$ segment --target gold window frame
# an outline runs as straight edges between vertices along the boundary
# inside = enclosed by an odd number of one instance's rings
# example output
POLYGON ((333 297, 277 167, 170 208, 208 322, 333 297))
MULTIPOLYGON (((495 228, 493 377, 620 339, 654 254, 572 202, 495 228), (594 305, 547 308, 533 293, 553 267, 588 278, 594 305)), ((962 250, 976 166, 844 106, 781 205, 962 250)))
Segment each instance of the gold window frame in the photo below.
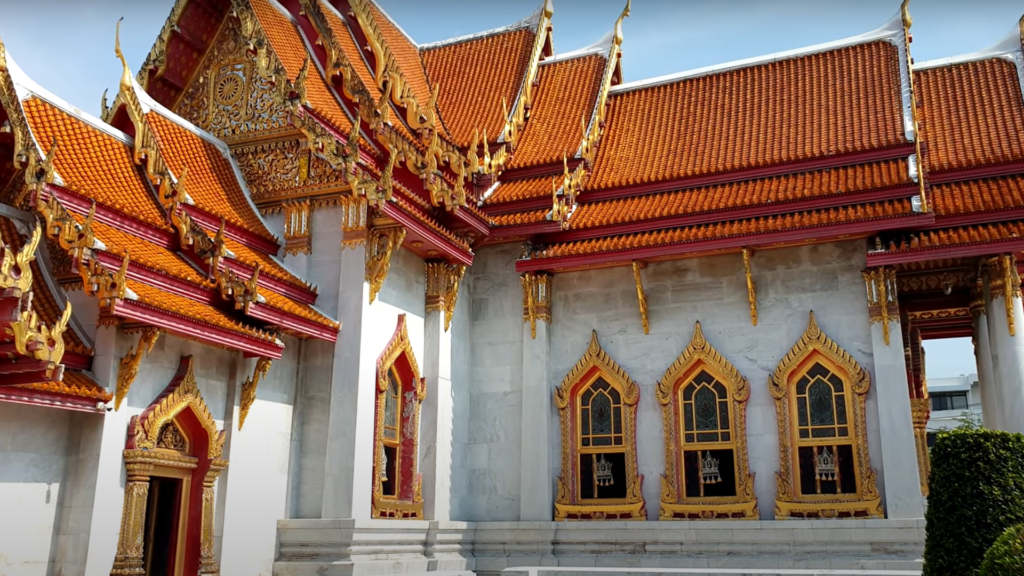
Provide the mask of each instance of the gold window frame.
POLYGON ((704 337, 700 323, 696 322, 692 339, 688 346, 667 370, 656 388, 656 397, 662 408, 665 449, 665 473, 661 478, 661 498, 659 519, 664 520, 703 519, 757 519, 759 515, 754 487, 754 473, 750 472, 746 432, 746 408, 750 393, 749 383, 704 337), (712 443, 693 443, 694 447, 733 448, 736 495, 721 497, 685 497, 681 454, 687 444, 683 435, 682 403, 681 394, 700 371, 705 371, 727 387, 731 440, 712 443), (679 518, 676 514, 683 514, 686 518, 679 518))
POLYGON ((876 482, 876 470, 871 469, 866 426, 866 398, 870 385, 870 376, 856 360, 820 330, 811 311, 807 329, 768 379, 769 390, 775 402, 778 424, 780 455, 780 469, 777 473, 777 489, 774 515, 779 519, 798 517, 837 518, 841 517, 882 518, 884 514, 876 482), (798 470, 797 447, 814 444, 836 443, 836 438, 802 441, 798 437, 795 395, 794 389, 797 381, 816 363, 820 363, 844 380, 848 391, 845 395, 851 430, 849 437, 852 442, 857 489, 854 494, 824 495, 803 495, 800 491, 798 477, 793 471, 798 470))
POLYGON ((602 350, 595 330, 586 352, 554 392, 554 402, 560 413, 562 454, 562 474, 558 477, 554 516, 556 521, 575 520, 646 520, 646 508, 642 493, 643 476, 638 474, 636 448, 636 414, 639 398, 639 386, 602 350), (579 474, 577 457, 580 453, 579 398, 600 377, 619 392, 622 402, 622 446, 625 457, 627 490, 625 498, 582 500, 578 496, 579 474))
POLYGON ((419 419, 422 403, 426 396, 426 384, 419 371, 418 366, 408 334, 405 314, 401 314, 394 334, 377 361, 377 371, 374 440, 373 487, 371 503, 371 517, 394 519, 423 519, 422 478, 418 472, 419 419), (411 464, 412 497, 402 497, 402 483, 410 481, 402 476, 400 461, 396 468, 397 496, 384 495, 380 472, 382 468, 385 441, 384 434, 385 399, 388 390, 389 376, 394 369, 400 387, 398 409, 399 426, 396 456, 400 459, 404 454, 402 444, 406 434, 412 434, 410 449, 412 457, 411 464), (402 356, 406 360, 411 382, 407 382, 397 370, 396 363, 402 356), (411 398, 404 398, 406 392, 412 392, 411 398), (406 405, 411 400, 411 409, 406 405), (407 408, 411 414, 405 416, 407 408))

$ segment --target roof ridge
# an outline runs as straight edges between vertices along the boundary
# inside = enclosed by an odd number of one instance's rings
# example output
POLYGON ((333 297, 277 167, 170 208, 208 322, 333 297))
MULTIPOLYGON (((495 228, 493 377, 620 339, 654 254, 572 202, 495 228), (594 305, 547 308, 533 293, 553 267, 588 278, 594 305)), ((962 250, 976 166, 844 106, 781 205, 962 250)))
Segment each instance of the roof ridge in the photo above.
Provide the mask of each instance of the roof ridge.
POLYGON ((417 46, 420 51, 439 48, 470 41, 486 38, 492 36, 513 32, 534 27, 538 24, 544 9, 543 2, 535 11, 528 16, 505 26, 490 29, 442 40, 423 44, 417 46))
POLYGON ((786 60, 802 57, 882 40, 894 41, 899 36, 904 33, 902 14, 898 12, 881 26, 869 32, 833 41, 728 62, 626 83, 612 87, 611 92, 616 93, 624 92, 678 82, 685 80, 786 60))
POLYGON ((384 10, 377 0, 366 0, 370 3, 373 4, 380 13, 391 22, 391 23, 412 45, 414 47, 418 49, 419 45, 398 23, 388 12, 384 10))

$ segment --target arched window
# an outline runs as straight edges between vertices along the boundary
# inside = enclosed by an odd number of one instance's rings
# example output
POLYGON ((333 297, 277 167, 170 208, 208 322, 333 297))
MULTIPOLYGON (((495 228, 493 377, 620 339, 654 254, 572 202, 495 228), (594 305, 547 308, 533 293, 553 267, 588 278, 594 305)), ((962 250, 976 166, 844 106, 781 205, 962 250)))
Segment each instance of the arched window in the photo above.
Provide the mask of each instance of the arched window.
POLYGON ((745 418, 746 402, 749 397, 749 383, 706 341, 698 321, 690 344, 666 372, 657 388, 657 399, 662 406, 666 440, 666 472, 663 478, 660 519, 758 518, 758 510, 747 455, 745 418))
POLYGON ((865 404, 870 382, 869 376, 854 359, 821 331, 812 312, 807 330, 783 360, 769 381, 769 389, 775 400, 779 423, 780 457, 776 503, 776 517, 883 517, 883 512, 875 480, 875 471, 871 469, 866 435, 865 404))
POLYGON ((423 518, 423 503, 421 493, 421 477, 418 472, 418 439, 420 406, 426 395, 425 381, 419 376, 417 363, 408 336, 404 315, 400 315, 395 333, 377 362, 377 394, 376 398, 374 482, 371 513, 375 518, 423 518))
POLYGON ((562 428, 562 475, 558 480, 558 492, 555 505, 555 519, 646 519, 646 508, 641 492, 643 478, 637 474, 635 439, 635 422, 639 388, 601 348, 595 332, 587 352, 555 392, 555 403, 559 409, 562 428))

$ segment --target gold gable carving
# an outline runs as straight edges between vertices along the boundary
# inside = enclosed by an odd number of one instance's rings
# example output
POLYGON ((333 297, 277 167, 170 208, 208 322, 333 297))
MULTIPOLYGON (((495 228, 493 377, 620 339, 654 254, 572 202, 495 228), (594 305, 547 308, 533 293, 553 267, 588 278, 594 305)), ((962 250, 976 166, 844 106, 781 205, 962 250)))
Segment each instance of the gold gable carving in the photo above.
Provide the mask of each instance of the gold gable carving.
POLYGON ((777 519, 812 516, 834 518, 845 514, 880 518, 884 516, 876 481, 876 472, 871 468, 866 431, 866 398, 870 385, 870 376, 855 359, 820 330, 812 310, 806 331, 783 359, 768 380, 769 390, 775 401, 778 423, 780 455, 780 470, 776 473, 777 487, 775 513, 777 519), (846 379, 854 394, 852 404, 854 415, 852 423, 856 474, 858 490, 856 494, 811 498, 799 496, 796 486, 793 431, 790 415, 791 380, 806 363, 807 359, 815 356, 823 357, 845 372, 846 379))
POLYGON ((747 446, 746 415, 746 404, 750 394, 749 382, 704 338, 700 323, 696 322, 690 344, 668 369, 657 385, 656 398, 662 407, 665 444, 665 473, 662 477, 660 520, 672 520, 677 514, 696 515, 703 519, 730 518, 758 519, 757 499, 754 490, 754 473, 750 472, 747 446), (733 420, 732 429, 734 439, 736 474, 736 496, 721 498, 685 498, 678 481, 680 439, 678 435, 679 425, 679 389, 688 383, 681 379, 701 368, 706 368, 725 383, 728 389, 733 420))

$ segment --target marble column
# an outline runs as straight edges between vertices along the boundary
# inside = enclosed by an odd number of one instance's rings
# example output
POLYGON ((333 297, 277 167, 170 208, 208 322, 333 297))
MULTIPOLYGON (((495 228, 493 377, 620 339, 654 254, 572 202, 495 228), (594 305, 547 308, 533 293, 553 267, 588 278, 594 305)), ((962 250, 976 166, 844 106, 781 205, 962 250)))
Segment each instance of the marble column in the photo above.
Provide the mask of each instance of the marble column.
POLYGON ((888 519, 923 518, 923 499, 921 491, 916 441, 913 427, 903 340, 896 291, 895 271, 878 267, 864 273, 867 291, 875 375, 874 384, 878 410, 878 422, 882 445, 882 464, 884 475, 885 505, 888 519))
POLYGON ((370 286, 366 280, 365 244, 343 251, 340 264, 338 299, 338 319, 343 325, 333 351, 327 442, 324 474, 322 518, 370 519, 371 507, 375 397, 376 356, 380 351, 363 350, 364 334, 370 330, 368 315, 370 286))
POLYGON ((553 385, 549 384, 550 351, 549 336, 551 317, 551 276, 544 273, 522 275, 524 319, 523 330, 522 408, 520 482, 520 521, 551 521, 553 517, 554 495, 554 477, 550 468, 550 452, 556 440, 551 435, 553 385))
POLYGON ((998 397, 998 391, 994 373, 983 285, 979 279, 979 286, 971 293, 970 309, 973 319, 973 341, 981 396, 983 423, 986 429, 998 429, 1000 404, 998 397))
POLYGON ((999 390, 997 397, 1002 407, 998 415, 1000 429, 1012 432, 1024 432, 1024 335, 1019 332, 1024 329, 1024 309, 1021 302, 1020 282, 1014 257, 1007 253, 992 260, 988 272, 988 282, 991 298, 988 309, 990 344, 995 353, 998 386, 999 390))
POLYGON ((466 267, 438 262, 427 262, 426 267, 426 305, 423 376, 426 380, 428 392, 422 406, 420 435, 422 484, 425 518, 431 520, 450 520, 453 428, 452 351, 451 315, 457 302, 459 286, 466 267))

